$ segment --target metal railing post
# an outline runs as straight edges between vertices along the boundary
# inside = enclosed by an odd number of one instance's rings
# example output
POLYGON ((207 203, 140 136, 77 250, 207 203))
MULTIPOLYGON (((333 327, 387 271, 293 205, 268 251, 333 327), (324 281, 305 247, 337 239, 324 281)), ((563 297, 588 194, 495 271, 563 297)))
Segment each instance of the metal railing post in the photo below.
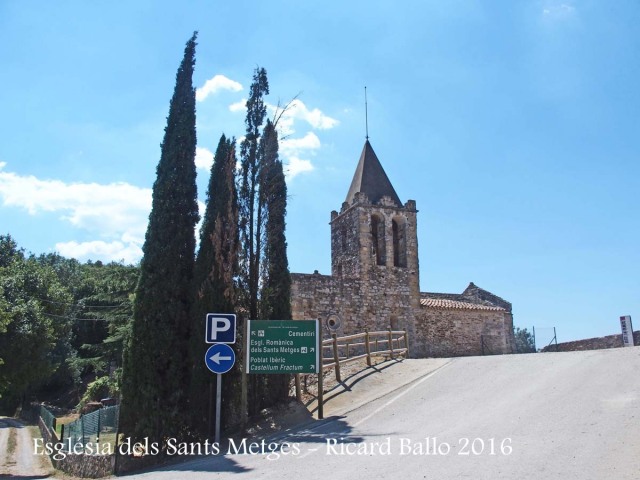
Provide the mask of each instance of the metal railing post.
POLYGON ((98 419, 97 426, 96 439, 96 443, 99 443, 100 434, 101 426, 101 421, 102 411, 100 410, 98 410, 98 419))
POLYGON ((394 358, 393 337, 391 327, 389 327, 388 334, 389 346, 390 354, 390 358, 393 359, 395 359, 394 358))

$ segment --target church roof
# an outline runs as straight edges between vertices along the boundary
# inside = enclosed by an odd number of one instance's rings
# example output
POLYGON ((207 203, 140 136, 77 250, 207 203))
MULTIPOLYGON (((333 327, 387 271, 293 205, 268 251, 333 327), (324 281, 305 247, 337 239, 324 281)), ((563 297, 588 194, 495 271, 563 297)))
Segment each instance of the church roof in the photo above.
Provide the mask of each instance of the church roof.
POLYGON ((494 305, 499 306, 510 312, 512 311, 512 304, 500 297, 492 293, 477 286, 472 281, 462 294, 468 300, 478 303, 494 305))
POLYGON ((444 298, 421 298, 420 302, 421 306, 426 307, 442 309, 472 310, 499 311, 505 311, 504 308, 497 306, 484 305, 462 301, 455 300, 444 298))
POLYGON ((346 198, 346 202, 351 204, 356 193, 361 192, 365 193, 372 204, 376 204, 384 196, 388 196, 400 207, 403 205, 399 198, 385 172, 372 147, 368 139, 366 141, 346 198))
POLYGON ((426 292, 421 292, 421 297, 420 302, 421 306, 431 308, 454 309, 477 310, 503 311, 511 313, 512 309, 511 303, 492 293, 477 286, 472 281, 462 294, 426 292))

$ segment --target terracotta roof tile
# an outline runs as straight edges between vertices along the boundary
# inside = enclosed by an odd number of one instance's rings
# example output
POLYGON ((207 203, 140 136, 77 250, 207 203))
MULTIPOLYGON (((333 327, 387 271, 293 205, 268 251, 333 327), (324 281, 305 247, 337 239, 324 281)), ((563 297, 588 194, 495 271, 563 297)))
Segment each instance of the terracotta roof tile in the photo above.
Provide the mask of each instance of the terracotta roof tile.
POLYGON ((441 298, 421 298, 420 302, 421 306, 429 308, 451 309, 474 310, 497 311, 507 311, 503 308, 495 306, 484 305, 467 302, 441 298))

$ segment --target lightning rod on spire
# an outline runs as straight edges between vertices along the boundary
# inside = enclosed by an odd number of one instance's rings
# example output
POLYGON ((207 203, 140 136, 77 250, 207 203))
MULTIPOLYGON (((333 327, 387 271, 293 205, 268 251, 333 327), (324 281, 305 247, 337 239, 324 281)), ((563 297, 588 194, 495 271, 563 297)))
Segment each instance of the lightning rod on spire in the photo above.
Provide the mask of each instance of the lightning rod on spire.
POLYGON ((368 142, 369 137, 368 132, 368 113, 367 94, 367 88, 366 86, 364 87, 365 93, 365 115, 366 135, 366 139, 368 142))

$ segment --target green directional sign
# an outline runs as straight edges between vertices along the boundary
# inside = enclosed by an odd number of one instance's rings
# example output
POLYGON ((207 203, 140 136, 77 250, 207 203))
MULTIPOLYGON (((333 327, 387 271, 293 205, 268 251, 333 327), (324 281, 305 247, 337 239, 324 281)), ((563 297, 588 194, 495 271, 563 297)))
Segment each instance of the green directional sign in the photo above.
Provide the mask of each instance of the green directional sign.
POLYGON ((318 373, 320 358, 318 320, 247 320, 247 373, 262 374, 318 373))

